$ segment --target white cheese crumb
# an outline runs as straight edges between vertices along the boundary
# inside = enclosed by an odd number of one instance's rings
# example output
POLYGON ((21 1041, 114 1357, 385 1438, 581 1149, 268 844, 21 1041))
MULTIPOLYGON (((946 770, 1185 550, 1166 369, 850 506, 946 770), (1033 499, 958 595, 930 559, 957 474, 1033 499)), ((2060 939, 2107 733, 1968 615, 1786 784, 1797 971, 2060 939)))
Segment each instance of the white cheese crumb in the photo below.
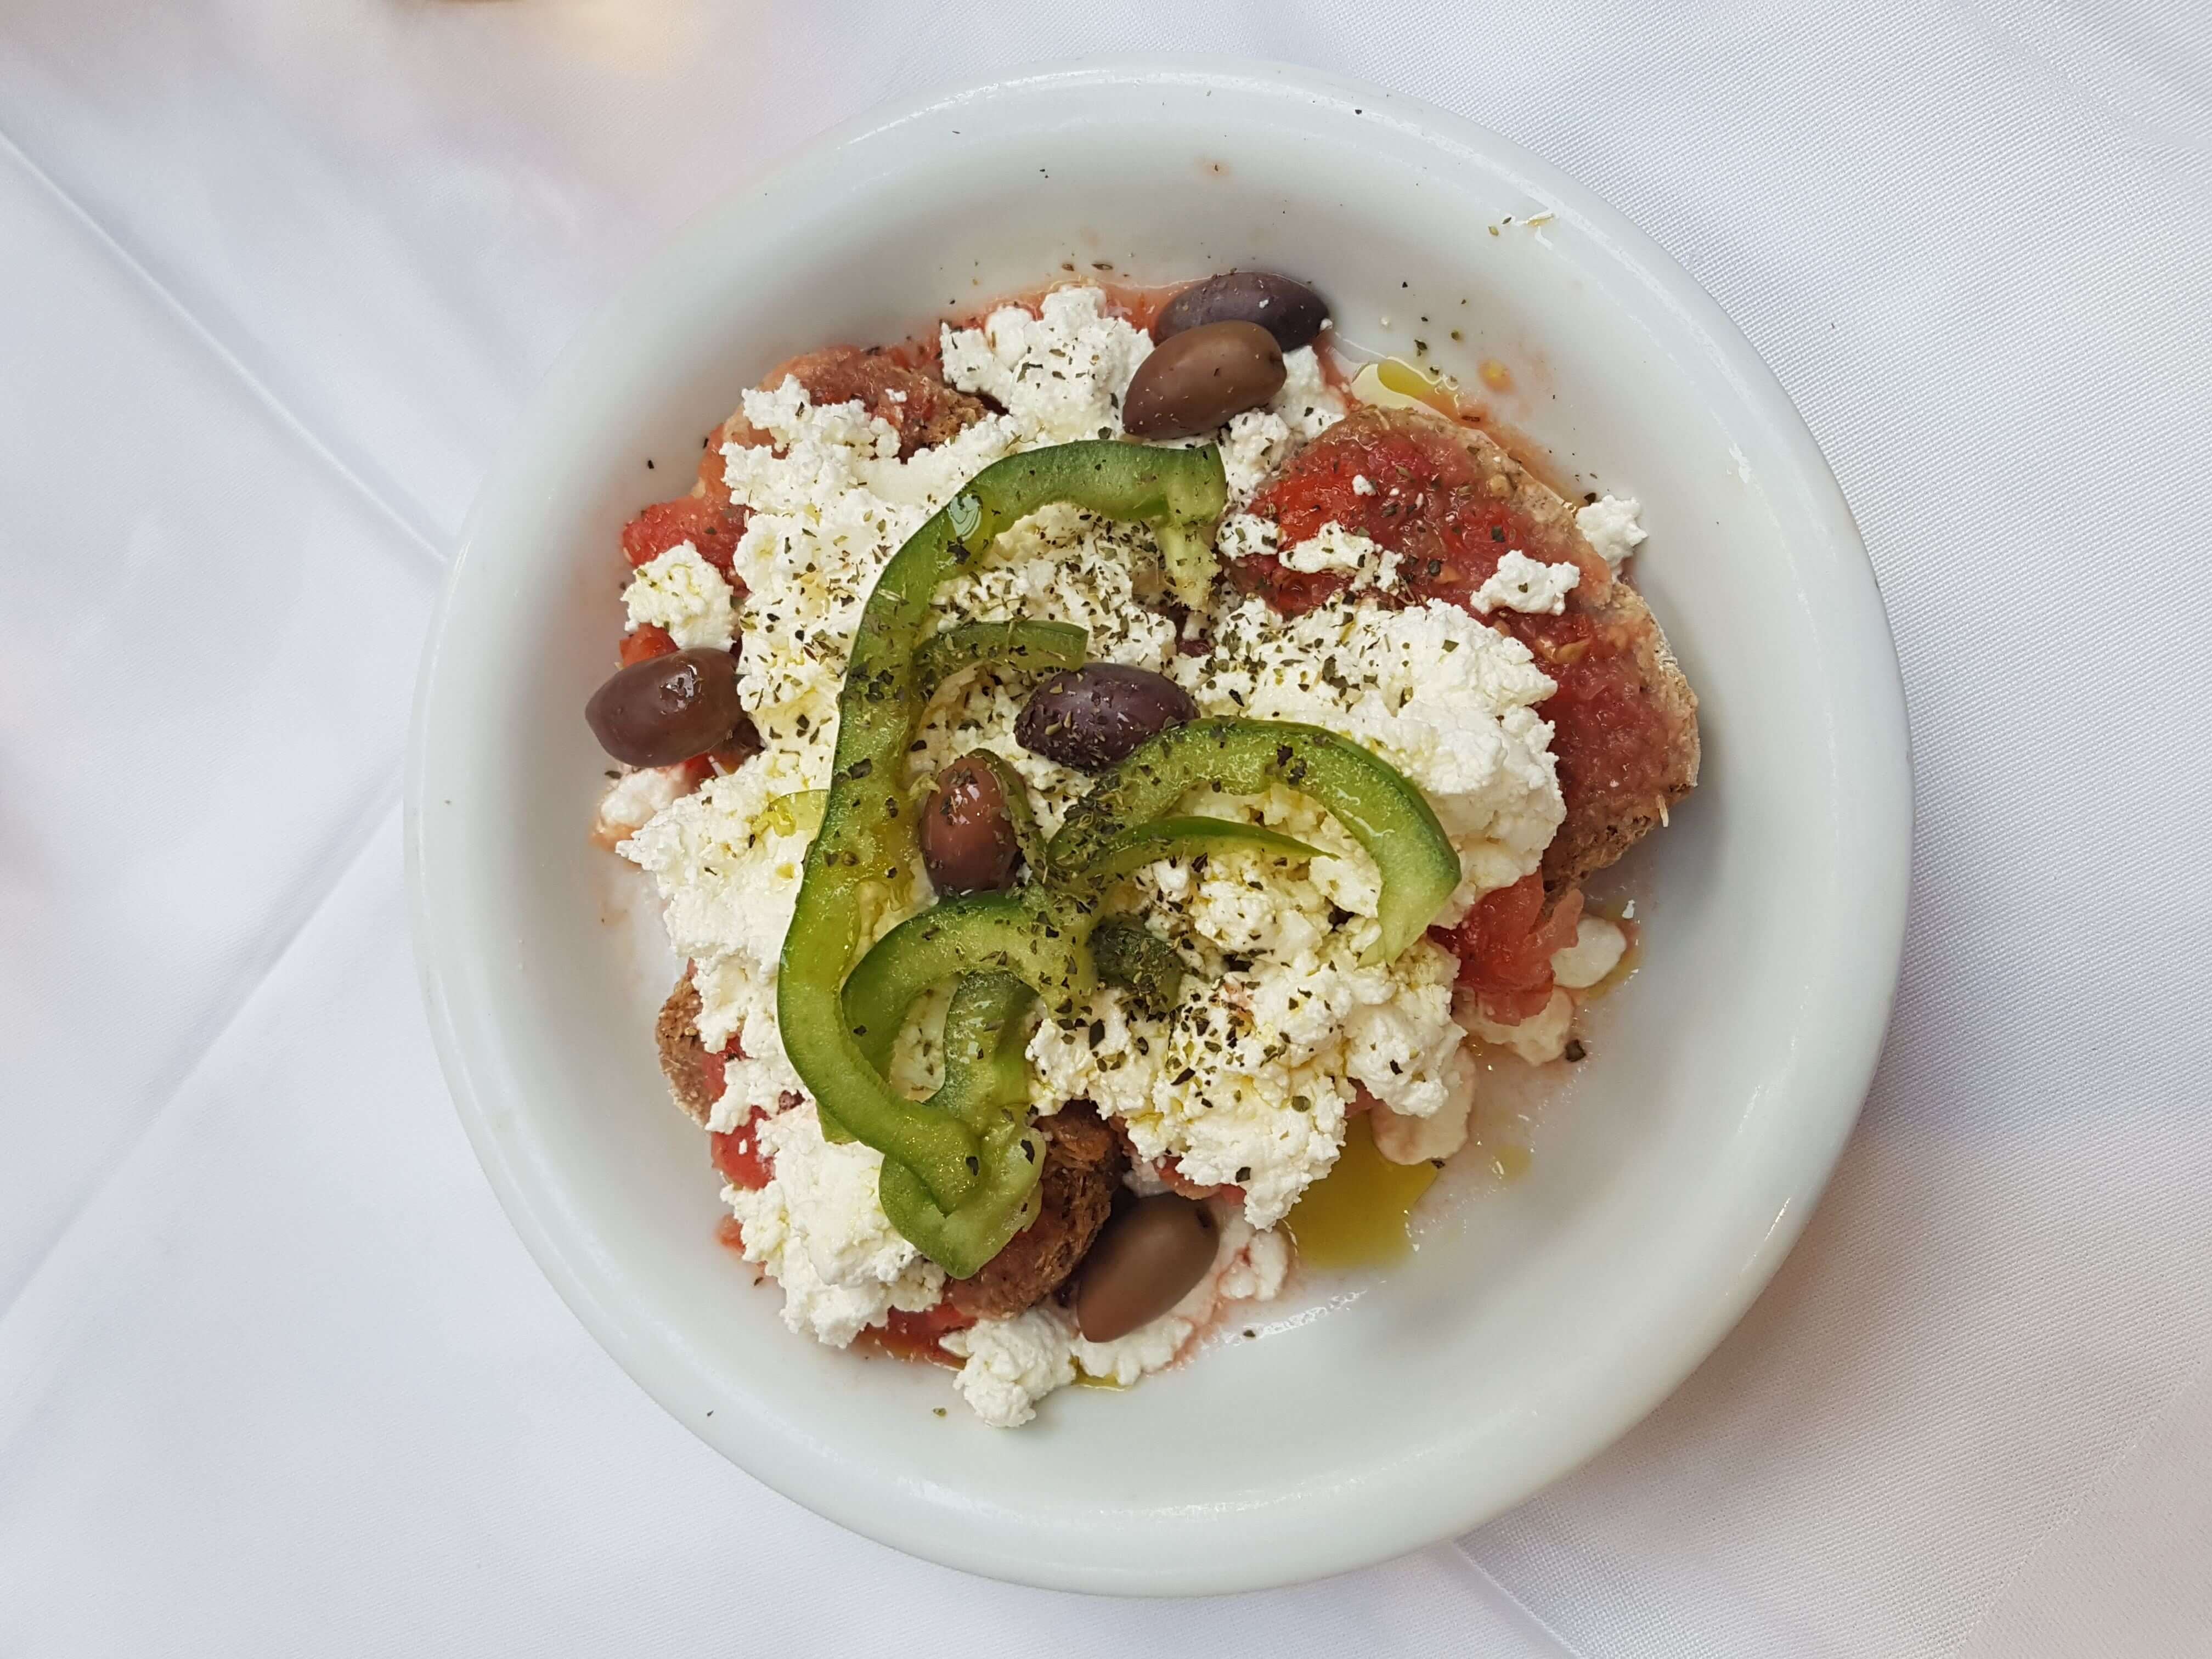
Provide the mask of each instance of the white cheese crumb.
POLYGON ((1389 1161, 1407 1166, 1451 1157, 1467 1143, 1474 1091, 1467 1091, 1464 1105, 1426 1117, 1404 1116, 1379 1103, 1370 1110, 1370 1127, 1376 1150, 1389 1161))
POLYGON ((593 836, 601 845, 611 848, 643 826, 684 793, 685 781, 681 767, 640 769, 625 773, 611 784, 601 800, 595 819, 593 836))
POLYGON ((1363 496, 1372 496, 1377 493, 1376 485, 1363 474, 1354 476, 1352 487, 1355 494, 1363 496))
POLYGON ((817 408, 794 379, 768 391, 745 393, 745 417, 782 450, 733 444, 724 447, 726 483, 752 515, 734 551, 734 571, 748 588, 739 612, 744 639, 738 692, 770 754, 787 751, 800 757, 809 788, 826 785, 834 743, 837 700, 854 629, 882 568, 902 544, 975 472, 1012 449, 1017 428, 1005 416, 988 416, 941 445, 919 450, 907 462, 897 459, 897 434, 855 403, 817 408))
POLYGON ((954 1386, 976 1414, 993 1427, 1018 1427, 1034 1419, 1038 1401, 1076 1379, 1068 1318, 1061 1310, 1046 1302, 1010 1318, 984 1321, 969 1328, 949 1333, 940 1340, 945 1350, 964 1361, 954 1386))
POLYGON ((1585 915, 1579 919, 1574 943, 1552 954, 1551 964, 1556 984, 1569 989, 1582 989, 1598 983, 1614 969, 1626 949, 1626 936, 1618 926, 1605 918, 1585 915))
POLYGON ((1279 530, 1272 520, 1248 513, 1231 513, 1224 518, 1216 537, 1217 550, 1224 557, 1233 558, 1273 556, 1279 552, 1279 530))
MULTIPOLYGON (((784 1059, 775 1024, 773 989, 782 945, 794 906, 813 823, 796 796, 808 784, 799 757, 785 751, 763 756, 672 803, 617 848, 654 878, 662 900, 664 924, 677 952, 695 963, 694 979, 702 997, 700 1035, 710 1048, 719 1048, 734 1034, 754 1061, 772 1065, 775 1091, 798 1085, 784 1059)), ((744 1099, 739 1104, 768 1105, 776 1097, 774 1091, 744 1099)))
POLYGON ((1483 1017, 1478 1006, 1463 1007, 1462 1013, 1470 1034, 1485 1042, 1509 1048, 1529 1065, 1542 1065, 1561 1058, 1573 1023, 1574 1004, 1565 991, 1555 988, 1543 1010, 1516 1024, 1498 1024, 1483 1017))
POLYGON ((844 1347, 864 1328, 881 1323, 892 1308, 916 1312, 934 1306, 943 1290, 944 1273, 893 1229, 877 1200, 882 1155, 858 1141, 834 1145, 823 1139, 814 1109, 802 1103, 762 1119, 755 1130, 761 1150, 773 1158, 774 1176, 759 1191, 728 1187, 722 1195, 742 1228, 745 1258, 766 1266, 785 1291, 784 1323, 833 1346, 844 1347))
POLYGON ((1311 538, 1285 549, 1280 556, 1285 568, 1295 571, 1314 573, 1331 571, 1354 574, 1379 566, 1383 560, 1394 557, 1366 536, 1348 531, 1340 524, 1330 520, 1311 538))
POLYGON ((1217 535, 1217 550, 1227 558, 1278 557, 1285 570, 1308 574, 1331 572, 1349 575, 1352 591, 1395 586, 1400 573, 1401 556, 1336 521, 1326 522, 1313 537, 1285 547, 1281 544, 1279 527, 1272 520, 1249 513, 1232 513, 1224 519, 1217 535))
POLYGON ((720 572, 702 556, 689 541, 677 544, 639 568, 623 596, 631 629, 654 623, 666 629, 679 647, 727 649, 735 636, 736 619, 732 588, 720 572))
POLYGON ((1340 421, 1346 410, 1341 396, 1328 385, 1313 348, 1303 347, 1285 355, 1285 383, 1266 407, 1235 416, 1218 438, 1233 509, 1243 505, 1297 447, 1340 421))
POLYGON ((1617 570, 1646 538, 1647 534, 1639 523, 1640 507, 1638 501, 1606 495, 1577 511, 1576 526, 1589 546, 1617 570))
POLYGON ((945 379, 959 390, 988 395, 1006 410, 1024 436, 1023 447, 1114 435, 1119 433, 1121 402, 1132 376, 1153 348, 1150 336, 1121 319, 1106 315, 1102 289, 1072 286, 1045 295, 1036 316, 1019 306, 1006 306, 990 313, 980 329, 940 331, 945 379))
POLYGON ((1572 562, 1543 564, 1517 550, 1510 550, 1500 560, 1493 574, 1475 591, 1471 600, 1477 610, 1485 612, 1501 606, 1526 613, 1559 614, 1564 611, 1566 596, 1577 586, 1582 572, 1572 562))

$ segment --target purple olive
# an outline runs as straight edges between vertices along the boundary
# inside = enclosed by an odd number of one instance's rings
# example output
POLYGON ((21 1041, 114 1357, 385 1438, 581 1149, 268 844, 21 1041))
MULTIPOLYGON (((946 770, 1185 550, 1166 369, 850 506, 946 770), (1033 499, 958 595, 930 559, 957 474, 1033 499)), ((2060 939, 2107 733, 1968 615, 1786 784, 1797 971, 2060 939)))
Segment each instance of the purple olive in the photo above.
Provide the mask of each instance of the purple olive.
POLYGON ((1049 760, 1081 770, 1094 771, 1115 764, 1160 731, 1196 719, 1198 709, 1188 690, 1158 673, 1121 665, 1094 663, 1054 675, 1037 687, 1016 722, 1016 737, 1024 748, 1049 760))
POLYGON ((947 893, 1003 890, 1012 884, 1022 850, 1005 777, 986 756, 970 755, 954 761, 940 773, 919 822, 918 835, 924 865, 933 888, 947 893))
POLYGON ((1217 322, 1235 320, 1254 323, 1267 330, 1285 352, 1312 343, 1329 314, 1326 303, 1315 290, 1290 278, 1263 271, 1232 271, 1200 281, 1181 290, 1160 312, 1152 330, 1156 342, 1166 342, 1171 336, 1217 322))
POLYGON ((1073 1304, 1079 1330, 1085 1340, 1097 1342, 1114 1341, 1170 1311, 1202 1279, 1212 1266, 1218 1243, 1218 1227, 1210 1209, 1202 1202, 1170 1193, 1141 1198, 1109 1220, 1079 1267, 1073 1304))
POLYGON ((1252 322, 1231 320, 1208 324, 1175 334, 1152 351, 1132 377, 1122 403, 1122 422, 1129 434, 1149 438, 1189 437, 1212 432, 1237 414, 1264 405, 1283 386, 1286 374, 1280 346, 1267 329, 1252 322))
POLYGON ((641 768, 671 765, 715 750, 750 724, 737 696, 737 659, 727 650, 693 648, 650 658, 620 669, 594 693, 586 706, 586 719, 605 750, 620 762, 641 768))

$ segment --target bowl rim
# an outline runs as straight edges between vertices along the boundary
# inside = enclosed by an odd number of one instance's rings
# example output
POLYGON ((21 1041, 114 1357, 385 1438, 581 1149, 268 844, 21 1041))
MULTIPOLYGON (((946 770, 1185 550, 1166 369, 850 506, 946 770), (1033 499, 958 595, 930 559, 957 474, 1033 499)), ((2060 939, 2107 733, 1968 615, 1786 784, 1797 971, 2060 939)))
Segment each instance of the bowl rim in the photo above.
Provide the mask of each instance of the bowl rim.
POLYGON ((1911 856, 1912 773, 1902 677, 1882 600, 1856 520, 1812 433, 1772 371, 1723 310, 1668 253, 1597 194, 1492 130, 1431 104, 1350 77, 1266 60, 1195 56, 1097 58, 1042 63, 890 100, 827 130, 691 217, 580 330, 534 391, 465 519, 422 653, 408 748, 403 829, 412 944, 434 1044, 461 1122, 499 1203, 540 1269, 592 1337, 650 1396, 724 1455, 773 1489, 854 1531, 918 1557, 992 1577, 1044 1588, 1118 1594, 1204 1594, 1270 1588, 1374 1564, 1479 1525, 1573 1471, 1617 1440, 1682 1382, 1741 1318, 1800 1235, 1853 1126, 1878 1062, 1901 965, 1911 856), (1005 95, 1058 86, 1141 89, 1174 83, 1304 99, 1388 123, 1434 149, 1475 153, 1543 201, 1570 210, 1602 243, 1621 270, 1659 294, 1695 337, 1723 358, 1736 392, 1783 453, 1803 512, 1819 523, 1832 557, 1832 596, 1847 612, 1858 678, 1851 689, 1869 769, 1855 777, 1866 811, 1858 849, 1867 995, 1880 1016, 1829 1093, 1834 1104, 1812 1119, 1790 1163, 1788 1200, 1740 1267, 1648 1361, 1638 1385, 1622 1389, 1507 1486, 1488 1492, 1449 1528, 1276 1559, 1218 1554, 1175 1572, 1038 1570, 1007 1551, 965 1540, 945 1521, 841 1498, 714 1434, 693 1405, 705 1399, 679 1346, 615 1297, 596 1253, 503 1139, 491 1069, 472 1053, 469 1031, 485 1017, 468 1008, 438 914, 438 829, 424 809, 434 768, 430 718, 453 641, 449 626, 473 550, 515 506, 541 422, 627 334, 660 272, 684 263, 757 200, 842 150, 883 139, 906 125, 1005 95))

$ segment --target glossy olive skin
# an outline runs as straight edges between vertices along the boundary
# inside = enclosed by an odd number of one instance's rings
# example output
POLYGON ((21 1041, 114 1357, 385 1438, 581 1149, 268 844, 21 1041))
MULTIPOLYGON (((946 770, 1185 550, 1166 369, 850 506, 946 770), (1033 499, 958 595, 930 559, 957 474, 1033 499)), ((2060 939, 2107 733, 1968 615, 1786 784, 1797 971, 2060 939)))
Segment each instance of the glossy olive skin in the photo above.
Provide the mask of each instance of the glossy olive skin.
POLYGON ((1218 1226, 1206 1204, 1170 1192, 1140 1199, 1109 1220, 1079 1268, 1073 1307, 1083 1338, 1097 1343, 1115 1340, 1168 1312, 1202 1279, 1212 1265, 1218 1243, 1218 1226))
POLYGON ((1212 431, 1235 415, 1265 404, 1281 387, 1286 376, 1281 348, 1267 329, 1254 322, 1231 320, 1209 324, 1176 333, 1155 349, 1133 375, 1123 401, 1122 421, 1128 433, 1145 438, 1188 438, 1212 431))
POLYGON ((586 719, 605 750, 619 761, 637 767, 660 767, 687 760, 720 747, 747 722, 737 691, 737 659, 727 650, 693 648, 647 659, 619 670, 594 693, 586 706, 586 719))
POLYGON ((1285 352, 1309 345, 1317 337, 1328 315, 1328 305, 1315 290, 1290 278, 1263 271, 1234 271, 1206 278, 1181 290, 1160 312, 1152 331, 1157 343, 1194 328, 1223 321, 1246 321, 1266 328, 1285 352))
POLYGON ((1194 720, 1199 712, 1189 693, 1163 675, 1130 666, 1094 662, 1051 677, 1036 688, 1016 723, 1016 737, 1024 748, 1046 758, 1080 770, 1097 771, 1116 763, 1158 732, 1194 720))
POLYGON ((918 836, 925 867, 933 885, 944 894, 1003 890, 1012 885, 1021 855, 1019 842, 1000 775, 988 763, 971 756, 954 761, 939 776, 919 823, 918 836))

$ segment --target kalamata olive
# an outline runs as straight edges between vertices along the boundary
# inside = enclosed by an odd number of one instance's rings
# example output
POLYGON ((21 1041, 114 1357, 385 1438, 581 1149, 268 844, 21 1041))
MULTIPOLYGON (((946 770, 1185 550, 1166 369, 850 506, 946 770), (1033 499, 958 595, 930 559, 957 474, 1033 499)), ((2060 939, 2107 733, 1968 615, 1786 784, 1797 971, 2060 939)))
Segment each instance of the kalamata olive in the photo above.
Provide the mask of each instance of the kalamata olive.
POLYGON ((1084 1339, 1096 1342, 1113 1341, 1168 1312, 1203 1279, 1213 1263, 1218 1244, 1218 1224, 1206 1204, 1170 1192, 1140 1199, 1109 1221, 1079 1267, 1073 1304, 1079 1328, 1084 1339))
POLYGON ((920 820, 918 837, 926 869, 933 886, 947 894, 1002 890, 1011 886, 1022 852, 1005 779, 987 757, 971 754, 953 762, 939 775, 920 820))
POLYGON ((1181 290, 1160 312, 1152 329, 1157 343, 1197 327, 1230 319, 1253 323, 1267 329, 1285 352, 1312 343, 1328 317, 1328 305, 1314 289, 1287 277, 1263 271, 1234 271, 1204 279, 1181 290))
POLYGON ((1016 737, 1026 750, 1064 765, 1092 772, 1116 763, 1158 732, 1195 719, 1198 710, 1190 694, 1161 674, 1121 665, 1094 663, 1054 675, 1036 688, 1016 723, 1016 737))
POLYGON ((1212 431, 1235 415, 1265 404, 1285 383, 1285 372, 1281 349, 1267 329, 1250 321, 1215 322, 1176 333, 1155 349, 1133 375, 1123 400, 1122 420, 1128 433, 1147 438, 1189 437, 1212 431))
POLYGON ((595 692, 586 706, 586 719, 603 747, 617 760, 638 767, 659 767, 687 760, 724 744, 746 720, 737 693, 737 660, 728 650, 695 647, 650 658, 620 669, 595 692))

